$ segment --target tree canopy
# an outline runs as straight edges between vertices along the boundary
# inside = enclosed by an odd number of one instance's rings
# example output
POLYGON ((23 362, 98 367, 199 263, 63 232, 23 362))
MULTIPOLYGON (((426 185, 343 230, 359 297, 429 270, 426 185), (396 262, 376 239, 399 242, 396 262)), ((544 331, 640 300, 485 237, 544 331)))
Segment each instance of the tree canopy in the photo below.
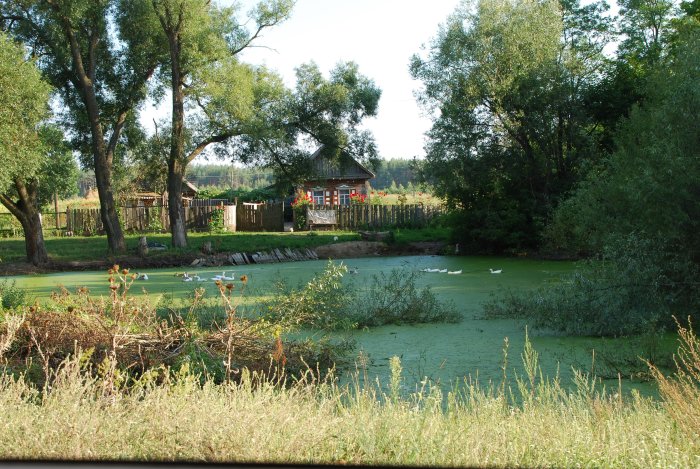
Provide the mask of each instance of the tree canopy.
POLYGON ((605 62, 602 54, 609 26, 603 15, 605 8, 601 3, 582 7, 577 2, 482 0, 474 3, 465 3, 448 19, 429 49, 427 57, 413 56, 411 73, 425 85, 419 99, 437 116, 429 133, 423 172, 424 179, 433 183, 437 194, 445 199, 449 206, 460 211, 461 241, 475 249, 494 250, 533 248, 538 245, 540 233, 552 208, 578 178, 583 162, 594 158, 597 144, 593 135, 598 122, 589 110, 585 99, 601 80, 601 69, 605 62))
POLYGON ((40 155, 42 147, 38 132, 39 125, 48 115, 48 101, 51 88, 42 78, 35 64, 26 59, 27 54, 23 46, 15 43, 4 33, 0 32, 0 188, 4 190, 13 183, 15 177, 34 174, 40 168, 40 155))

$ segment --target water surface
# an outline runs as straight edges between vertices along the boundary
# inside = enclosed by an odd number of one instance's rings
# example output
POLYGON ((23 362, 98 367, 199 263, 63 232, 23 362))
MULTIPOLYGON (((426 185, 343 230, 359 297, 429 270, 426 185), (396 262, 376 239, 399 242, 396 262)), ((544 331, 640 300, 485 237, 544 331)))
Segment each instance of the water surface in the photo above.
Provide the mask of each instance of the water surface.
MULTIPOLYGON (((508 258, 457 256, 409 256, 404 257, 375 257, 344 260, 344 264, 357 269, 358 275, 347 275, 346 280, 361 288, 370 282, 373 274, 388 273, 395 268, 417 270, 434 268, 463 271, 460 275, 425 273, 418 280, 418 287, 429 286, 442 301, 453 301, 464 320, 456 324, 429 324, 410 326, 387 326, 350 332, 346 334, 356 342, 357 347, 351 358, 370 380, 379 379, 386 383, 389 373, 389 358, 399 355, 403 366, 406 388, 411 389, 426 377, 448 388, 470 376, 484 383, 501 381, 503 375, 504 339, 508 340, 509 379, 517 372, 522 374, 521 353, 524 345, 526 324, 522 321, 482 318, 482 304, 504 289, 520 290, 533 289, 552 282, 575 269, 573 262, 532 260, 523 258, 508 258), (501 274, 491 274, 489 269, 503 269, 501 274)), ((640 352, 633 347, 644 347, 642 340, 636 344, 628 339, 611 340, 565 337, 546 331, 529 331, 529 336, 540 355, 543 373, 552 378, 558 373, 566 384, 570 380, 572 367, 588 371, 594 371, 608 377, 616 373, 605 361, 622 348, 628 347, 633 361, 640 352), (598 355, 598 364, 594 358, 593 349, 598 355)), ((190 275, 198 274, 206 280, 225 271, 227 276, 239 278, 244 273, 248 278, 246 303, 250 304, 270 293, 274 280, 283 278, 291 285, 307 282, 314 274, 323 271, 327 261, 298 262, 189 270, 190 275)), ((108 295, 107 272, 76 272, 14 277, 18 286, 28 289, 41 302, 62 285, 72 291, 81 286, 88 287, 93 295, 108 295)), ((213 281, 185 282, 175 274, 184 272, 183 267, 144 271, 150 280, 134 282, 131 293, 141 295, 146 294, 155 302, 164 294, 182 299, 196 287, 204 287, 211 296, 217 291, 213 281)), ((650 386, 639 383, 627 376, 622 376, 625 389, 639 388, 646 394, 653 391, 650 386)), ((617 387, 617 381, 608 383, 608 387, 617 387)))

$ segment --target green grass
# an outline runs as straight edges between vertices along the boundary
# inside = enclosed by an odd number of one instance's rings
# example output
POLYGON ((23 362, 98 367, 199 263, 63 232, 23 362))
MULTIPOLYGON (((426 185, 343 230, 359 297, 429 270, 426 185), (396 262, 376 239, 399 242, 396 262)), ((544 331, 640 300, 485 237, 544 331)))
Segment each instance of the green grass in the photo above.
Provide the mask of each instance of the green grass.
MULTIPOLYGON (((211 242, 215 252, 250 252, 261 251, 277 248, 310 248, 335 242, 353 241, 361 239, 357 233, 348 231, 317 231, 315 232, 264 232, 260 233, 242 232, 218 234, 206 233, 188 233, 189 247, 185 249, 171 249, 161 252, 151 251, 149 257, 196 254, 204 243, 211 242)), ((108 258, 106 236, 94 236, 90 237, 47 237, 45 243, 50 259, 57 262, 99 260, 108 258)), ((415 241, 438 240, 445 240, 449 237, 445 228, 430 228, 422 230, 414 229, 396 229, 396 243, 401 244, 415 241)), ((0 238, 0 258, 4 263, 25 261, 25 248, 23 239, 0 238)), ((149 241, 154 241, 170 246, 171 239, 169 233, 151 233, 146 235, 149 241)), ((126 235, 128 254, 135 254, 140 234, 126 235)))

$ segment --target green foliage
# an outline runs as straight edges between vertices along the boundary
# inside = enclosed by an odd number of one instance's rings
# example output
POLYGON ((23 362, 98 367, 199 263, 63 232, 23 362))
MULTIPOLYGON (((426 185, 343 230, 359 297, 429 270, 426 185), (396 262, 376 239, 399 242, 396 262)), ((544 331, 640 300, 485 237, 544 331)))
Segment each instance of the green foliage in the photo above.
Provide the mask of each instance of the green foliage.
POLYGON ((522 294, 507 292, 487 304, 485 310, 487 317, 510 317, 527 318, 531 326, 562 331, 571 335, 612 336, 636 334, 672 329, 674 322, 672 318, 674 314, 689 312, 696 317, 700 301, 696 279, 700 273, 697 265, 689 264, 684 253, 671 251, 663 240, 650 240, 643 236, 631 235, 614 242, 610 241, 601 261, 588 261, 577 272, 558 283, 544 287, 535 292, 522 294))
POLYGON ((426 58, 413 56, 411 74, 426 85, 420 99, 437 116, 429 133, 425 159, 420 168, 421 179, 433 183, 435 192, 454 212, 454 226, 460 242, 473 251, 501 252, 507 249, 533 248, 539 244, 541 231, 552 209, 577 180, 583 163, 595 157, 596 136, 590 131, 599 124, 584 99, 596 89, 604 62, 602 51, 608 37, 608 24, 601 3, 583 7, 576 2, 552 2, 483 0, 472 4, 462 4, 441 29, 426 58))
POLYGON ((429 287, 418 289, 416 283, 421 273, 405 269, 393 269, 388 275, 382 272, 378 275, 373 275, 368 291, 359 296, 352 309, 352 320, 360 327, 373 327, 390 324, 410 324, 448 322, 457 322, 461 321, 461 315, 457 312, 454 304, 440 302, 429 287))
MULTIPOLYGON (((700 297, 695 280, 700 270, 700 208, 697 202, 700 189, 700 91, 697 85, 700 79, 700 27, 686 31, 679 36, 667 69, 661 69, 652 77, 647 102, 634 110, 619 132, 616 151, 580 185, 570 198, 559 207, 547 232, 550 249, 601 255, 605 262, 591 275, 581 274, 577 295, 579 305, 600 311, 564 313, 565 317, 579 316, 588 323, 585 327, 579 324, 568 326, 552 317, 552 324, 562 328, 588 329, 600 334, 615 334, 670 324, 670 314, 695 315, 700 308, 700 297)), ((562 312, 571 301, 560 288, 550 297, 542 296, 550 311, 549 316, 561 305, 562 312)))
POLYGON ((390 324, 411 324, 445 322, 457 322, 462 319, 453 304, 440 302, 429 288, 417 289, 416 284, 419 273, 395 268, 390 274, 373 275, 368 291, 359 290, 351 283, 341 281, 347 270, 346 266, 329 261, 325 271, 317 275, 304 286, 296 289, 290 289, 284 281, 277 282, 277 292, 267 305, 267 319, 286 325, 303 326, 326 330, 374 327, 390 324))
POLYGON ((222 233, 226 232, 226 229, 224 217, 224 209, 214 209, 211 213, 209 220, 208 227, 209 231, 213 233, 222 233))
POLYGON ((257 189, 262 189, 273 184, 273 174, 271 170, 258 167, 239 167, 231 164, 227 165, 217 164, 193 164, 188 167, 187 174, 187 179, 195 184, 201 190, 212 190, 207 197, 216 198, 221 198, 210 194, 218 194, 230 189, 243 192, 251 191, 257 189))
POLYGON ((79 170, 76 160, 62 131, 56 125, 51 126, 45 126, 40 129, 40 134, 44 147, 44 154, 40 160, 41 164, 39 176, 39 192, 38 197, 39 207, 44 206, 53 200, 54 194, 60 199, 68 198, 76 194, 78 190, 77 184, 79 175, 79 170))
POLYGON ((266 305, 268 319, 289 327, 298 327, 305 326, 320 329, 338 329, 354 327, 348 320, 346 310, 353 296, 352 289, 341 281, 347 270, 347 266, 329 261, 324 272, 317 275, 305 285, 296 289, 290 289, 285 282, 281 280, 277 282, 277 291, 273 298, 266 305))
POLYGON ((306 228, 307 218, 307 213, 308 209, 313 203, 312 199, 305 193, 301 193, 303 194, 298 194, 294 201, 291 204, 294 216, 294 228, 297 230, 302 230, 306 228))
POLYGON ((2 280, 0 283, 0 306, 6 309, 14 309, 26 305, 27 295, 24 290, 16 286, 15 281, 2 280))
POLYGON ((50 88, 42 79, 39 71, 33 62, 26 60, 26 53, 23 45, 14 43, 4 32, 0 32, 0 192, 5 192, 15 177, 30 178, 39 168, 41 159, 38 157, 43 150, 38 131, 38 124, 48 116, 48 103, 50 88))

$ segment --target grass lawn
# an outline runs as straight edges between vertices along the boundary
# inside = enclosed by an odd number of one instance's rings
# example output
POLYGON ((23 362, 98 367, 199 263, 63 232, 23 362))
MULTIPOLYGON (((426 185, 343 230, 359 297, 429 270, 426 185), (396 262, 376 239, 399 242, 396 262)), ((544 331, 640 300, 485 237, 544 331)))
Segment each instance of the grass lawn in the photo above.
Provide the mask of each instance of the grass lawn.
MULTIPOLYGON (((148 256, 154 258, 162 256, 197 254, 204 243, 211 242, 215 252, 250 252, 261 251, 277 248, 310 248, 335 242, 353 241, 361 239, 357 233, 348 231, 317 231, 315 232, 263 232, 259 233, 243 232, 217 234, 207 233, 188 233, 189 247, 185 249, 170 249, 162 252, 152 251, 148 256)), ((51 260, 57 262, 97 260, 108 258, 106 236, 92 236, 90 237, 46 237, 45 244, 51 260)), ((430 228, 426 229, 395 229, 395 242, 400 245, 418 241, 447 241, 450 233, 444 228, 430 228)), ((5 263, 25 261, 25 251, 24 240, 20 238, 0 239, 0 259, 5 263)), ((149 240, 170 246, 171 238, 169 233, 150 233, 145 235, 149 240)), ((128 254, 135 254, 140 234, 126 235, 128 254)))

